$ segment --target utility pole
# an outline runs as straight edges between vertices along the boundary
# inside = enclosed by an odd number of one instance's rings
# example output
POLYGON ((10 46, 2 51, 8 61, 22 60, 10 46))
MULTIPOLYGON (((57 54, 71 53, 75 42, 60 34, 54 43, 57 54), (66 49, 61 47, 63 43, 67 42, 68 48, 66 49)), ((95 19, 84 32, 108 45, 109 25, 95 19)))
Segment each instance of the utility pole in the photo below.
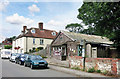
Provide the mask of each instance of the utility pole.
POLYGON ((85 62, 86 50, 86 45, 85 47, 86 43, 86 40, 84 38, 83 43, 83 47, 82 51, 83 63, 83 70, 85 70, 85 62))

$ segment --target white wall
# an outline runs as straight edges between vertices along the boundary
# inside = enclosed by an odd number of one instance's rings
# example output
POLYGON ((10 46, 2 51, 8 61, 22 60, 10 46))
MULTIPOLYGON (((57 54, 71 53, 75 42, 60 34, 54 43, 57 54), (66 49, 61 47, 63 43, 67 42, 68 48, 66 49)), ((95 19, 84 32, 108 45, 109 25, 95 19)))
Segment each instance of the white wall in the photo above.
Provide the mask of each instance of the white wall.
POLYGON ((41 47, 45 48, 47 45, 48 44, 52 44, 50 43, 54 40, 50 39, 44 39, 43 37, 44 42, 43 45, 40 45, 40 38, 34 38, 35 40, 35 44, 33 44, 33 37, 24 37, 17 39, 14 41, 13 40, 12 48, 12 52, 15 53, 22 53, 26 52, 26 49, 27 49, 27 52, 30 52, 28 51, 34 47, 37 48, 37 47, 41 47), (15 50, 14 48, 19 46, 21 48, 19 50, 15 50), (27 39, 26 40, 26 38, 27 38, 27 39), (26 41, 27 41, 27 42, 26 43, 26 41), (26 46, 26 44, 27 44, 27 45, 26 46), (26 47, 27 47, 27 48, 26 48, 26 47))

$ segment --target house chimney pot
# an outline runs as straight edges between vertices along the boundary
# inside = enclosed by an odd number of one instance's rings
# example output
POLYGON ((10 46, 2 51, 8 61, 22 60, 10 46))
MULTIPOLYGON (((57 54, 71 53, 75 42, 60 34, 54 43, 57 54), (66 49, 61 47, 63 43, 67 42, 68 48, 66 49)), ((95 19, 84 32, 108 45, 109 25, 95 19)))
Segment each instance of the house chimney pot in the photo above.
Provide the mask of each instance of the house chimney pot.
POLYGON ((23 33, 25 33, 25 31, 27 28, 27 26, 23 26, 23 33))
POLYGON ((43 23, 41 21, 39 24, 39 29, 42 30, 43 30, 43 23))

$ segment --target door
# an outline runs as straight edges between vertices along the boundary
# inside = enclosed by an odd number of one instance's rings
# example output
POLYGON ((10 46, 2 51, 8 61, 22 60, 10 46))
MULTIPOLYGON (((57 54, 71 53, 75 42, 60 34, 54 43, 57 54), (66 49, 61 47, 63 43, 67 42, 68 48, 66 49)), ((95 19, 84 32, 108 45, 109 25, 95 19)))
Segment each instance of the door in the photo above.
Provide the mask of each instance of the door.
POLYGON ((62 49, 62 60, 66 60, 67 56, 66 46, 63 46, 62 49))
POLYGON ((30 66, 31 61, 29 56, 28 58, 27 56, 25 63, 26 61, 26 65, 29 66, 30 66))
POLYGON ((92 58, 97 58, 97 47, 92 47, 92 58))

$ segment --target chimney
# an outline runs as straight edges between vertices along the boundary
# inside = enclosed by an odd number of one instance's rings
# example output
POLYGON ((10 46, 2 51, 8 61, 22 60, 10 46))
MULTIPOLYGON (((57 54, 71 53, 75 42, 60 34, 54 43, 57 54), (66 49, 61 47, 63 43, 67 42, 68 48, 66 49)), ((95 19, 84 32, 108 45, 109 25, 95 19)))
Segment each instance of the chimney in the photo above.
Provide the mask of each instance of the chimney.
POLYGON ((41 21, 38 25, 40 30, 43 30, 43 23, 41 21))
POLYGON ((23 26, 23 33, 25 33, 25 31, 27 28, 27 26, 23 26))

